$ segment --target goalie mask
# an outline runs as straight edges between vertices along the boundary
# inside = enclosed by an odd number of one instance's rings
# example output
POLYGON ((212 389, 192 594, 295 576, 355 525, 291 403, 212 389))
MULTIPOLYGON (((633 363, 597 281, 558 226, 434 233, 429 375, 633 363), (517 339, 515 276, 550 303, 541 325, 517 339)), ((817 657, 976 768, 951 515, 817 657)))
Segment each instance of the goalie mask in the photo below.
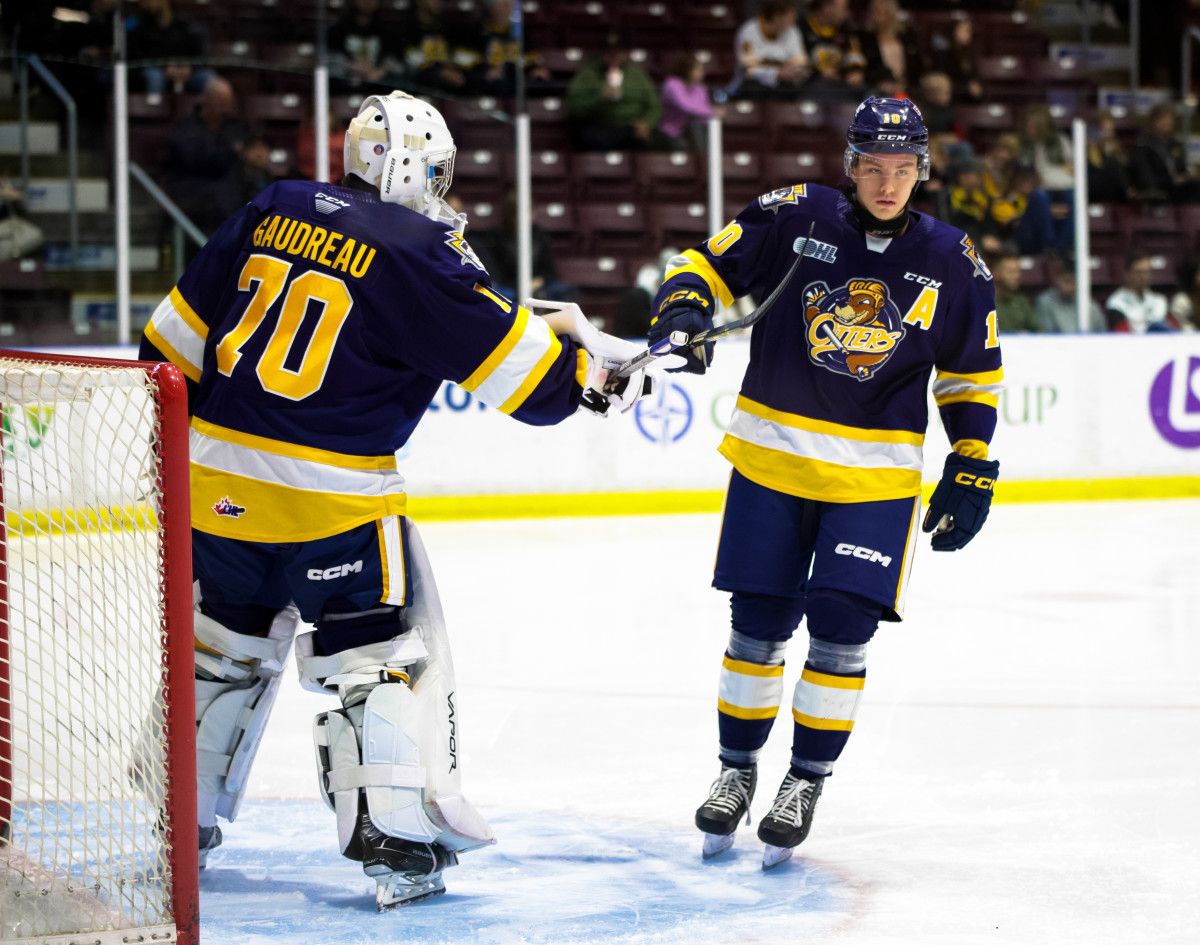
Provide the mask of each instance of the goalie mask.
POLYGON ((377 187, 384 202, 398 203, 423 213, 429 203, 441 202, 452 181, 456 147, 445 121, 438 110, 426 102, 398 90, 386 96, 370 96, 364 100, 356 117, 350 123, 344 143, 345 171, 377 187))

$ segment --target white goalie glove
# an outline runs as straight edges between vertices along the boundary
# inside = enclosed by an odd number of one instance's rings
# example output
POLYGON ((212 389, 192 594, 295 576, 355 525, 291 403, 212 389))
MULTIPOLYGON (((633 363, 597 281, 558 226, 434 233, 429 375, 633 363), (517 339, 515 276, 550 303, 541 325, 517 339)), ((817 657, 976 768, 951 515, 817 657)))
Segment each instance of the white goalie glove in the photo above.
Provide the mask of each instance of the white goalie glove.
POLYGON ((673 355, 665 356, 613 384, 609 381, 611 373, 626 361, 639 354, 645 347, 637 342, 622 339, 601 331, 589 322, 577 304, 530 298, 523 303, 530 311, 545 320, 555 334, 569 336, 583 347, 588 355, 588 370, 581 408, 597 416, 608 416, 615 412, 624 413, 632 409, 642 397, 652 393, 658 373, 684 364, 683 358, 673 355))

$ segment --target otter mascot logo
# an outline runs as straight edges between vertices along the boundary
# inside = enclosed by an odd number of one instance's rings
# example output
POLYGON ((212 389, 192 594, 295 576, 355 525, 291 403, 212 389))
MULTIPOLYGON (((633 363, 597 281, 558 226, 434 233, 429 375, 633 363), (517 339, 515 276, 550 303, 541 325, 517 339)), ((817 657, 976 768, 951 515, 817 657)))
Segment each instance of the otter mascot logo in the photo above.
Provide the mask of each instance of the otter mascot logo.
POLYGON ((889 298, 887 286, 878 280, 852 279, 832 292, 823 281, 807 286, 804 295, 809 355, 812 362, 835 373, 847 375, 862 381, 869 380, 892 355, 905 333, 899 309, 889 298))

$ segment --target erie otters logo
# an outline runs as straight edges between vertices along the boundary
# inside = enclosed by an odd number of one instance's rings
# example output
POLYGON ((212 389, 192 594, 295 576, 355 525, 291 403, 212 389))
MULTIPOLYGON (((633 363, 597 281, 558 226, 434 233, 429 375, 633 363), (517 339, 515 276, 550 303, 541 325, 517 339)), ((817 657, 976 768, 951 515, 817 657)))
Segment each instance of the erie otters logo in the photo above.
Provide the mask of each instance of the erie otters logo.
POLYGON ((879 280, 854 278, 832 292, 823 281, 812 283, 805 289, 804 296, 810 361, 834 373, 847 375, 862 382, 871 379, 894 352, 906 333, 898 307, 889 299, 887 286, 879 280))

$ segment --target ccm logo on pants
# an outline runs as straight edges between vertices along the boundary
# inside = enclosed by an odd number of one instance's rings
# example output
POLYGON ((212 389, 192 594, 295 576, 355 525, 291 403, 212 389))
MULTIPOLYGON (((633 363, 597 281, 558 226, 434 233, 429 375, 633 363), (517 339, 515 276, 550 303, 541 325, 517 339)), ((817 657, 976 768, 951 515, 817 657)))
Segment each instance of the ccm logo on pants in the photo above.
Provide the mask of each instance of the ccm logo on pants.
POLYGON ((363 561, 359 560, 353 563, 344 564, 325 569, 310 569, 307 573, 307 579, 314 581, 332 580, 346 576, 352 573, 360 573, 363 568, 363 561))
POLYGON ((835 547, 835 553, 839 555, 850 556, 871 562, 878 562, 885 568, 889 566, 892 560, 891 556, 885 556, 875 550, 842 542, 835 547))

